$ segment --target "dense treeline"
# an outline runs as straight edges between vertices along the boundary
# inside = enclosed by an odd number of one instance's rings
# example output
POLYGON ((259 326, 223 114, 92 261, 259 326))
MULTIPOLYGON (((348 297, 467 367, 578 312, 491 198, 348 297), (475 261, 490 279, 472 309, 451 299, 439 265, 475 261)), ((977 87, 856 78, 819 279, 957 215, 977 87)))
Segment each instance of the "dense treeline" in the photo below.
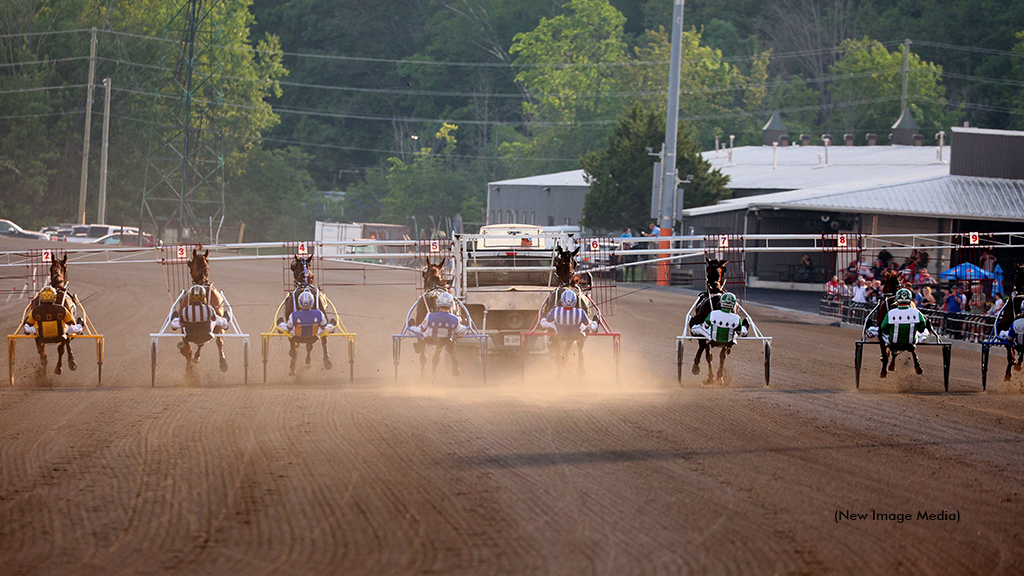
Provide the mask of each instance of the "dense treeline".
MULTIPOLYGON (((413 0, 405 3, 380 0, 220 0, 213 60, 223 67, 215 98, 223 135, 228 222, 245 221, 247 240, 310 237, 314 218, 439 223, 460 214, 468 223, 481 223, 486 181, 582 167, 605 174, 622 173, 613 185, 604 177, 602 194, 624 194, 641 202, 651 179, 644 148, 663 136, 655 120, 665 109, 672 0, 413 0), (323 191, 345 191, 343 203, 328 198, 323 191), (608 152, 617 146, 629 151, 628 158, 608 152)), ((716 1, 685 4, 680 152, 694 153, 734 134, 737 145, 760 143, 760 129, 773 110, 780 110, 791 134, 853 133, 860 143, 870 131, 884 137, 900 112, 904 39, 910 38, 909 107, 926 138, 959 122, 990 128, 1024 128, 1021 103, 1024 3, 992 0, 981 9, 969 1, 829 0, 716 1)), ((107 221, 138 223, 154 125, 171 104, 155 94, 176 72, 164 26, 186 0, 68 0, 61 2, 10 2, 0 21, 0 214, 31 227, 76 219, 91 26, 98 29, 96 82, 108 76, 113 82, 107 221)), ((598 195, 587 221, 601 227, 635 225, 646 210, 598 195)), ((95 217, 102 91, 96 90, 87 219, 95 217)), ((686 198, 710 202, 721 196, 721 179, 706 174, 707 191, 686 198)), ((701 170, 698 162, 680 157, 689 170, 701 170)))

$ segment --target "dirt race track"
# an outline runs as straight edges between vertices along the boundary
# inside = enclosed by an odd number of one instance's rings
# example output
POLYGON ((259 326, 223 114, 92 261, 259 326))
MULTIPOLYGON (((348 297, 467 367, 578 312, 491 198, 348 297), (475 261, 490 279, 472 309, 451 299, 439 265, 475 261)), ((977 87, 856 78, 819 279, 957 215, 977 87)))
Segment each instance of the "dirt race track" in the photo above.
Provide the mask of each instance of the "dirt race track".
MULTIPOLYGON (((981 392, 979 352, 954 347, 950 393, 942 393, 940 353, 923 352, 924 376, 916 376, 903 357, 895 375, 879 380, 876 348, 865 352, 865 377, 858 391, 853 382, 853 330, 834 327, 818 317, 749 306, 763 331, 774 338, 771 388, 763 387, 761 351, 754 342, 742 342, 728 360, 731 381, 725 387, 706 387, 687 372, 682 388, 676 383, 674 342, 691 299, 674 291, 621 286, 612 326, 623 333, 621 379, 615 382, 610 342, 593 339, 586 345, 588 377, 558 377, 549 358, 533 358, 524 379, 513 363, 491 362, 486 385, 468 357, 461 377, 420 378, 409 344, 395 385, 390 342, 416 295, 410 272, 334 272, 327 282, 359 284, 329 291, 349 329, 358 333, 354 383, 349 383, 343 340, 335 340, 332 372, 322 371, 318 349, 309 368, 289 378, 284 342, 274 342, 268 383, 263 384, 258 333, 269 328, 282 293, 280 261, 213 262, 211 278, 229 296, 241 326, 253 336, 248 386, 243 385, 240 342, 226 344, 230 371, 220 373, 212 345, 206 347, 196 380, 184 380, 184 362, 169 339, 161 343, 156 387, 150 387, 149 333, 158 330, 170 304, 159 264, 70 265, 70 282, 107 341, 102 387, 96 387, 95 355, 91 344, 77 342, 78 371, 52 375, 56 351, 50 350, 50 374, 34 376, 38 360, 30 341, 19 342, 16 384, 0 386, 0 574, 140 574, 1024 574, 1024 376, 1002 383, 1002 353, 994 354, 988 392, 981 392)), ((10 334, 25 302, 3 303, 4 330, 10 334)), ((0 251, 26 247, 6 240, 0 251)))

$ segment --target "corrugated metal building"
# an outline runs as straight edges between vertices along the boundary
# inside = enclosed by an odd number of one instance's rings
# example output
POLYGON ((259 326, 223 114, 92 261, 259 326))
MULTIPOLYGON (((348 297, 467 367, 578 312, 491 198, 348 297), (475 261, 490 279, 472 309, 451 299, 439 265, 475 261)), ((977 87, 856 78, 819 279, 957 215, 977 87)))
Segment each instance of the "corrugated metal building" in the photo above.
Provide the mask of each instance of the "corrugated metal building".
MULTIPOLYGON (((1019 231, 1024 220, 1024 132, 953 128, 952 147, 896 146, 839 146, 741 147, 728 156, 721 152, 706 152, 703 156, 730 178, 734 197, 713 205, 684 211, 684 230, 692 234, 825 233, 846 231, 867 234, 926 234, 960 232, 996 232, 1019 231)), ((757 279, 778 280, 799 260, 800 254, 768 254, 747 258, 747 274, 757 279)), ((934 266, 942 266, 943 254, 932 254, 934 266)), ((812 254, 812 259, 821 259, 821 254, 812 254)))
POLYGON ((585 179, 583 169, 488 183, 487 206, 487 224, 517 223, 544 226, 578 225, 581 218, 585 197, 589 190, 589 186, 585 179))

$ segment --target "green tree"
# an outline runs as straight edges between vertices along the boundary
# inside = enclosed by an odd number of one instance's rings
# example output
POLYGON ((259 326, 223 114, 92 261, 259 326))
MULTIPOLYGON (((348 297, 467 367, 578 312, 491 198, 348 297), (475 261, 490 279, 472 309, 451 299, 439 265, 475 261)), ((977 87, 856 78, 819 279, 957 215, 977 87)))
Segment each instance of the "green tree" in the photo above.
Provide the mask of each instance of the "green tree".
MULTIPOLYGON (((834 78, 830 89, 843 123, 843 129, 848 132, 871 132, 882 133, 888 130, 900 115, 903 60, 902 50, 889 51, 879 42, 866 38, 859 40, 846 40, 840 46, 840 59, 829 69, 834 78)), ((941 84, 942 70, 940 66, 923 61, 912 51, 909 56, 908 104, 916 122, 925 130, 937 131, 949 126, 956 120, 957 112, 946 112, 945 88, 941 84)))
POLYGON ((228 213, 237 215, 246 224, 245 239, 249 241, 270 241, 307 239, 312 236, 314 225, 312 217, 313 209, 311 205, 319 200, 315 185, 308 172, 309 156, 295 147, 268 150, 255 146, 242 156, 227 180, 226 193, 228 213))
MULTIPOLYGON (((646 222, 650 222, 650 207, 654 160, 647 150, 660 150, 665 138, 665 111, 637 103, 621 116, 604 148, 586 155, 580 162, 590 180, 590 190, 585 200, 582 225, 599 230, 616 230, 628 227, 643 229, 646 222)), ((728 197, 730 191, 725 187, 729 179, 700 156, 700 149, 686 124, 681 122, 677 142, 677 170, 680 175, 694 175, 694 182, 686 186, 684 198, 685 208, 707 205, 728 197)))

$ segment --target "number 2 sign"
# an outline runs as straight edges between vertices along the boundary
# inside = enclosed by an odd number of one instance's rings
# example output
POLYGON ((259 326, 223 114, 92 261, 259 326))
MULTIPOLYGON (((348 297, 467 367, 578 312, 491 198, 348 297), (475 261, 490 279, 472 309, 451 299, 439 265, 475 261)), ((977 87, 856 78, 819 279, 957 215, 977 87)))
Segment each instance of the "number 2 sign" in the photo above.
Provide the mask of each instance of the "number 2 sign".
POLYGON ((52 255, 51 251, 47 249, 48 250, 43 250, 42 255, 42 262, 47 263, 51 262, 52 260, 52 255))

